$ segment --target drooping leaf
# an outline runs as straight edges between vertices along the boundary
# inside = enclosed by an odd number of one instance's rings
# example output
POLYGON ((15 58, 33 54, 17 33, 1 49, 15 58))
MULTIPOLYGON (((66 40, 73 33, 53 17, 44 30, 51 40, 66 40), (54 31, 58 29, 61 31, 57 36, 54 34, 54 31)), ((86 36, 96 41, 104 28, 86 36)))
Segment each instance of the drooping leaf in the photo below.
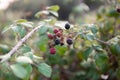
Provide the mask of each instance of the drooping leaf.
POLYGON ((120 44, 112 44, 110 47, 112 54, 116 54, 114 55, 120 56, 120 44))
POLYGON ((91 54, 93 49, 94 48, 90 47, 88 48, 83 52, 83 56, 86 61, 89 56, 90 54, 90 52, 91 54))
POLYGON ((29 57, 25 56, 20 56, 16 58, 16 62, 21 63, 28 63, 32 64, 33 62, 29 57))
POLYGON ((27 22, 27 20, 25 19, 18 19, 20 20, 15 20, 16 23, 20 23, 27 22))
POLYGON ((0 53, 6 53, 10 50, 8 46, 3 44, 0 44, 0 53))
POLYGON ((120 56, 120 36, 118 36, 120 35, 116 36, 108 41, 108 42, 110 45, 110 49, 112 53, 113 54, 119 56, 120 56))
POLYGON ((44 58, 39 56, 34 55, 33 54, 33 59, 42 60, 44 58))
POLYGON ((27 75, 25 79, 23 80, 29 80, 30 78, 30 76, 32 72, 32 66, 29 64, 28 63, 25 67, 26 71, 27 71, 27 75))
POLYGON ((58 13, 58 12, 50 10, 48 11, 53 15, 57 17, 59 16, 58 13))
POLYGON ((50 6, 46 8, 46 9, 54 11, 57 11, 61 8, 57 5, 52 5, 54 6, 50 6))
POLYGON ((104 53, 97 53, 95 56, 95 61, 96 65, 100 68, 100 70, 104 72, 105 71, 107 70, 107 65, 108 65, 107 61, 108 63, 108 58, 106 54, 104 53))
POLYGON ((93 44, 94 49, 99 52, 102 51, 103 51, 102 46, 100 45, 93 44))
POLYGON ((45 63, 40 63, 38 66, 38 71, 42 74, 47 77, 50 77, 52 72, 52 70, 50 66, 45 63))
POLYGON ((19 64, 14 64, 10 66, 12 71, 16 77, 17 76, 19 78, 24 79, 27 75, 27 71, 24 67, 19 64))
POLYGON ((48 39, 46 35, 42 35, 44 36, 40 36, 40 40, 37 42, 38 48, 39 46, 40 51, 45 52, 46 52, 48 45, 47 47, 48 39))
POLYGON ((21 25, 29 28, 33 28, 34 27, 32 22, 23 22, 19 24, 21 24, 21 25))

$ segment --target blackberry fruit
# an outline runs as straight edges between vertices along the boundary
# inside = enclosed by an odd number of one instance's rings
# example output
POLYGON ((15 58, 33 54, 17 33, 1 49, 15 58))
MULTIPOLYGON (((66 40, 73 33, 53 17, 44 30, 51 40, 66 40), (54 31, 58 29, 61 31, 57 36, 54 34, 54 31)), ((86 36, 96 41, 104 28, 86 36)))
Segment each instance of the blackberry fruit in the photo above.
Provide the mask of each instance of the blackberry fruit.
POLYGON ((65 24, 65 29, 69 29, 70 28, 70 24, 68 23, 65 24))
POLYGON ((68 46, 69 45, 73 44, 73 40, 70 38, 68 38, 66 42, 67 42, 68 46))
POLYGON ((56 52, 55 48, 50 48, 50 54, 55 54, 56 52))
POLYGON ((58 39, 56 39, 54 40, 55 44, 56 45, 60 44, 60 40, 58 39))

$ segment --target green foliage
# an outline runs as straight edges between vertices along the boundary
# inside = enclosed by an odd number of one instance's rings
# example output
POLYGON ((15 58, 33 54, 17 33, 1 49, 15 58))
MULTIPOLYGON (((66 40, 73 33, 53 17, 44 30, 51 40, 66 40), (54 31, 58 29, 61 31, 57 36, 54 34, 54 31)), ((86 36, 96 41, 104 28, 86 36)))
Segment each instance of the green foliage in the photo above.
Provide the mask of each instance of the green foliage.
POLYGON ((90 54, 90 52, 91 54, 93 49, 90 47, 88 48, 83 52, 83 56, 85 60, 87 60, 90 54))
POLYGON ((45 63, 40 63, 38 66, 38 71, 42 74, 47 77, 50 77, 52 73, 52 70, 50 66, 45 63))
POLYGON ((24 67, 19 64, 14 64, 10 66, 14 74, 15 75, 20 78, 22 79, 26 78, 27 74, 27 71, 24 67))
MULTIPOLYGON (((97 12, 95 16, 95 13, 93 13, 97 20, 91 24, 83 24, 75 22, 77 24, 70 24, 70 29, 67 29, 64 27, 67 22, 65 21, 61 21, 57 20, 58 14, 59 6, 55 5, 55 6, 46 7, 46 9, 38 12, 35 16, 40 19, 40 22, 36 25, 35 26, 33 22, 30 22, 24 19, 16 20, 11 26, 3 28, 3 34, 10 29, 12 29, 15 36, 16 42, 21 43, 23 44, 20 47, 18 44, 19 49, 14 48, 16 50, 14 54, 10 55, 0 56, 0 59, 5 59, 7 60, 1 64, 3 65, 0 65, 1 70, 0 73, 0 77, 1 77, 3 73, 6 77, 7 76, 11 75, 15 77, 16 80, 22 79, 25 80, 43 80, 47 78, 54 80, 99 80, 104 78, 100 77, 103 75, 108 76, 107 80, 119 80, 120 71, 119 66, 120 68, 120 38, 119 33, 120 35, 120 29, 119 31, 120 26, 119 24, 120 22, 119 17, 120 19, 120 14, 116 12, 116 11, 113 7, 109 6, 105 7, 100 7, 97 12), (31 35, 29 39, 22 43, 26 35, 30 33, 29 31, 33 30, 36 29, 38 30, 34 31, 33 37, 31 33, 30 35, 31 35), (66 42, 69 37, 73 42, 71 45, 67 44, 67 42, 66 42), (54 29, 56 29, 60 32, 61 31, 60 37, 56 35, 58 34, 54 32, 54 29), (50 54, 50 48, 54 48, 55 52, 55 54, 50 54), (56 39, 60 40, 60 44, 56 45, 55 42, 56 39), (53 39, 49 39, 48 34, 52 34, 53 39), (41 26, 41 23, 45 24, 41 26), (63 44, 61 46, 61 43, 65 43, 63 44), (38 29, 36 28, 39 27, 38 29), (39 74, 41 73, 42 75, 39 74)), ((3 54, 7 53, 10 50, 8 46, 1 44, 0 45, 0 53, 3 54)), ((75 11, 81 11, 89 9, 87 5, 83 4, 82 3, 82 8, 79 10, 77 6, 75 11)), ((0 78, 2 80, 6 80, 1 78, 0 78)), ((88 22, 83 22, 86 23, 88 22)))
POLYGON ((107 64, 108 66, 107 62, 108 64, 108 58, 106 54, 104 53, 97 53, 95 56, 95 62, 97 66, 101 69, 101 71, 105 72, 107 69, 107 64))

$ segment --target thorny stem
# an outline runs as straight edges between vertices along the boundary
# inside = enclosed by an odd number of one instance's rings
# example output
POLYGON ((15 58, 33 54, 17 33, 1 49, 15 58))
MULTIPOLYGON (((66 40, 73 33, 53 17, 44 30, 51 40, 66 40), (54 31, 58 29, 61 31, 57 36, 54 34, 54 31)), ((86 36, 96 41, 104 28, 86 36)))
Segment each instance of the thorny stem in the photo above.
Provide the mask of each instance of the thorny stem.
POLYGON ((109 46, 109 43, 101 40, 97 38, 94 38, 95 40, 99 42, 109 46))
MULTIPOLYGON (((78 37, 80 34, 85 34, 89 32, 85 31, 84 32, 78 33, 76 35, 73 40, 74 41, 73 46, 75 49, 75 44, 74 46, 75 41, 78 37)), ((106 42, 97 38, 95 38, 93 39, 101 43, 109 46, 109 42, 106 42)))
POLYGON ((42 26, 45 24, 43 23, 40 24, 40 25, 36 27, 25 36, 12 48, 13 49, 9 51, 6 55, 0 56, 1 60, 2 58, 1 62, 5 62, 5 61, 9 60, 9 59, 20 47, 21 46, 22 46, 25 41, 34 33, 42 26))

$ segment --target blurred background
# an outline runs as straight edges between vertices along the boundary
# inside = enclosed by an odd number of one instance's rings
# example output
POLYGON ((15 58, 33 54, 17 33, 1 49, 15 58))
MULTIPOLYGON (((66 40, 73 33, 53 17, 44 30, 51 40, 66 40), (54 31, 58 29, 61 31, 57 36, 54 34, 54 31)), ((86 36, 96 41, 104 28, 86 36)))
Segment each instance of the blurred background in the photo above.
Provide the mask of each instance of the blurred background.
POLYGON ((1 21, 12 20, 14 19, 25 18, 29 20, 34 20, 35 18, 34 19, 34 14, 39 11, 44 9, 47 6, 54 5, 58 5, 60 6, 59 15, 59 19, 62 20, 68 20, 69 16, 71 13, 76 11, 77 12, 83 12, 79 10, 83 8, 83 10, 88 11, 93 11, 97 9, 98 9, 99 6, 105 4, 106 4, 107 0, 106 1, 102 0, 104 1, 100 0, 42 0, 44 1, 38 0, 34 0, 36 1, 30 0, 0 0, 0 16, 1 21), (79 8, 81 5, 82 2, 82 8, 79 8))

